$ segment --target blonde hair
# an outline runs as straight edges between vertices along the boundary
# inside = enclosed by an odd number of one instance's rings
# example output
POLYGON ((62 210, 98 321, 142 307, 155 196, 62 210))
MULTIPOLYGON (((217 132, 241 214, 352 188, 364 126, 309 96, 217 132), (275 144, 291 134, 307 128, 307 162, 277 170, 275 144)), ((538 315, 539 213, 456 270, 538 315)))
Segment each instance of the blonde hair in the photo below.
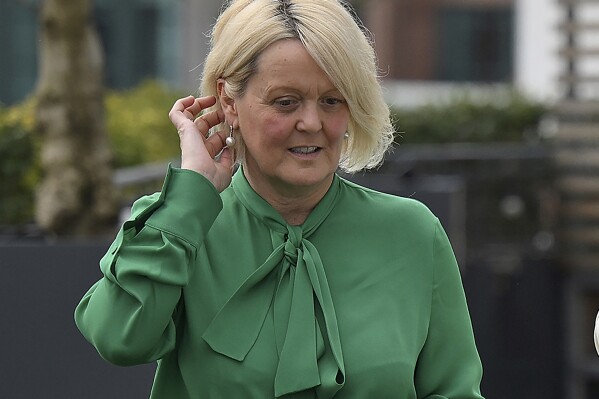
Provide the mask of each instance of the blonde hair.
MULTIPOLYGON (((342 151, 339 166, 342 170, 352 173, 363 169, 375 167, 380 164, 393 141, 394 132, 388 107, 384 100, 378 76, 374 50, 363 26, 342 0, 232 0, 226 4, 212 31, 211 48, 204 65, 201 89, 202 95, 215 95, 218 99, 217 80, 222 77, 225 81, 224 92, 231 98, 243 96, 248 80, 256 72, 259 55, 272 43, 285 39, 296 39, 301 41, 307 51, 328 76, 333 84, 341 93, 347 102, 350 113, 349 136, 342 151)), ((241 140, 237 140, 236 152, 238 160, 243 160, 245 149, 241 140)), ((218 100, 216 108, 220 107, 218 100)))

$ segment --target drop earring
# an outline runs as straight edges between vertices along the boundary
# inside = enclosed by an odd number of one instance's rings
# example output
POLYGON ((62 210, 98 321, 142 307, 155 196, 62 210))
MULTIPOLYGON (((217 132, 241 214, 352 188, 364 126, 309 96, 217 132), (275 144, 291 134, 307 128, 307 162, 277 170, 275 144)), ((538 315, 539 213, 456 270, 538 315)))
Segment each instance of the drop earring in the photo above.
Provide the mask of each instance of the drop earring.
POLYGON ((233 147, 235 144, 235 139, 233 136, 233 130, 234 130, 232 125, 229 125, 229 136, 225 139, 225 143, 227 147, 233 147))
POLYGON ((344 137, 344 139, 348 139, 350 136, 348 132, 345 132, 344 137))

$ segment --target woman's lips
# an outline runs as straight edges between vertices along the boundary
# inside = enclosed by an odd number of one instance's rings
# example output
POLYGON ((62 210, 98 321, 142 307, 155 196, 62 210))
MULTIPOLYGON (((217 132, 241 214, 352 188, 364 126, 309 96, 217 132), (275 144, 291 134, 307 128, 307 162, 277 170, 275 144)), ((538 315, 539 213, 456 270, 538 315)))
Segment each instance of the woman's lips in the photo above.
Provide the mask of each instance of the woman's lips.
POLYGON ((315 146, 304 146, 302 147, 294 147, 289 149, 292 153, 296 154, 305 155, 317 152, 320 148, 315 146))

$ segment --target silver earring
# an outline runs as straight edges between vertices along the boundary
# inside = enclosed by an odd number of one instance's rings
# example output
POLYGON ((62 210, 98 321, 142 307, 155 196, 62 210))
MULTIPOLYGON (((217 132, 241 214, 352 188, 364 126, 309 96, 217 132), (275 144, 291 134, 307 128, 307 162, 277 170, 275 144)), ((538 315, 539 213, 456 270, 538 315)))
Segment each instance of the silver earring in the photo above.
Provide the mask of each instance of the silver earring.
POLYGON ((235 139, 233 136, 233 126, 231 125, 229 125, 229 136, 225 139, 225 143, 227 147, 233 147, 235 144, 235 139))
POLYGON ((348 139, 350 136, 348 132, 345 132, 344 137, 344 139, 348 139))

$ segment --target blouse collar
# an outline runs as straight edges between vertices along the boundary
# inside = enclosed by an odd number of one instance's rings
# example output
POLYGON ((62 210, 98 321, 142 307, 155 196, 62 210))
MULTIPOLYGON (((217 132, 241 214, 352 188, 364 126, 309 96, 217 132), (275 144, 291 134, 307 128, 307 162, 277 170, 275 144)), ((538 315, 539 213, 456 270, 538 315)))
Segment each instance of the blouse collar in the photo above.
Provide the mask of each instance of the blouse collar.
POLYGON ((334 208, 340 194, 340 179, 336 174, 330 188, 301 226, 289 226, 277 211, 253 190, 241 169, 233 176, 232 189, 244 207, 273 231, 273 250, 269 257, 242 283, 216 315, 203 335, 204 339, 213 350, 238 361, 242 362, 258 338, 271 306, 273 310, 276 345, 279 356, 274 389, 276 398, 315 387, 319 398, 330 398, 344 385, 345 373, 336 315, 324 267, 317 249, 309 239, 334 208))

